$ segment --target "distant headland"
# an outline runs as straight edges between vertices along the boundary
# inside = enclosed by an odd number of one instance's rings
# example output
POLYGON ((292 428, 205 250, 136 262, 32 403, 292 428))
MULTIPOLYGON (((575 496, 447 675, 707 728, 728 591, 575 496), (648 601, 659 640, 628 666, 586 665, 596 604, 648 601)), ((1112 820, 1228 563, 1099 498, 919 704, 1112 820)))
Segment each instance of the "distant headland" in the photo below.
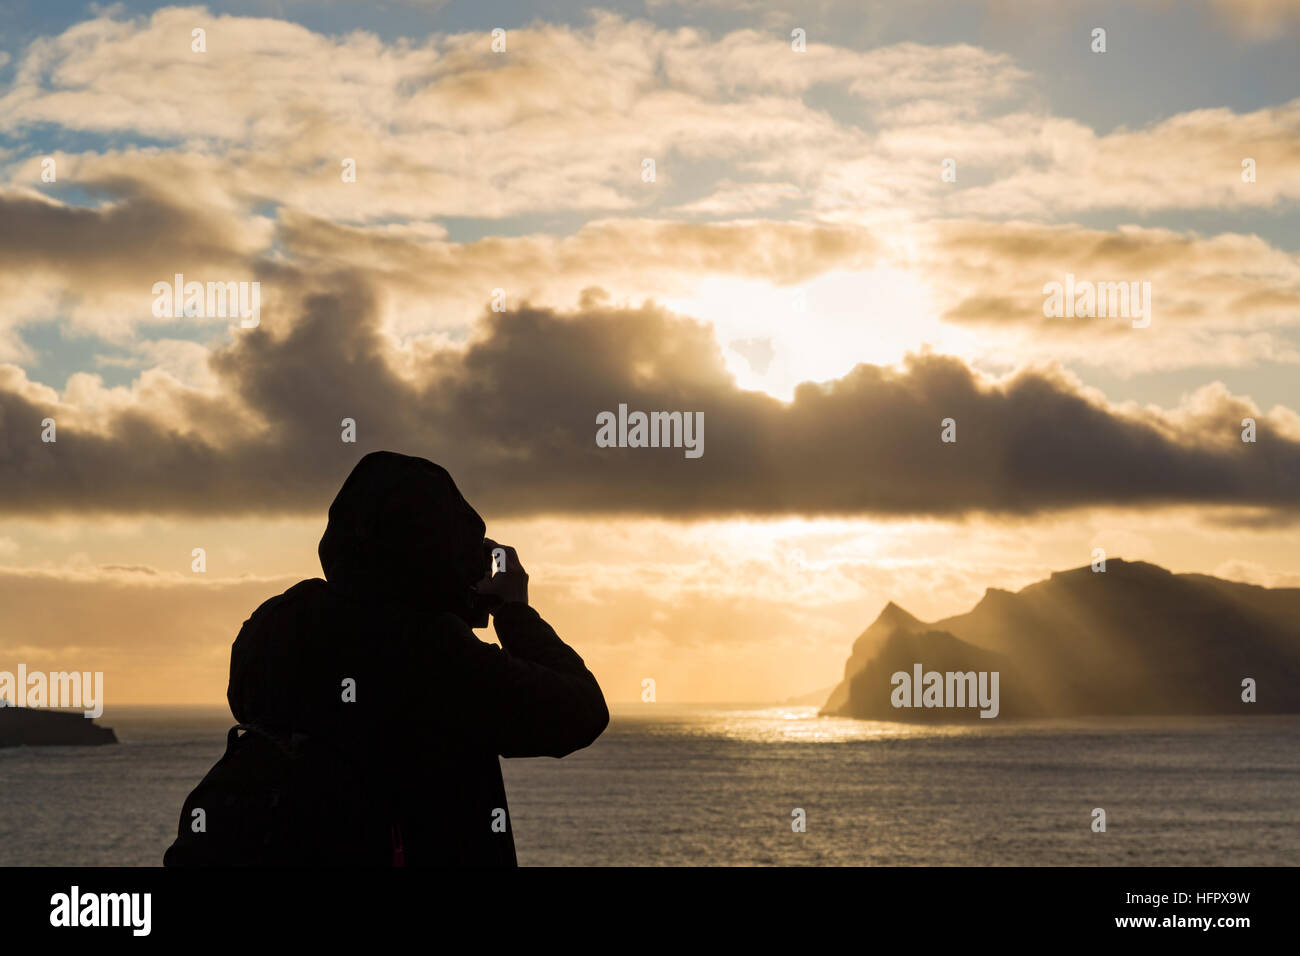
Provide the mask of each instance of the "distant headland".
POLYGON ((1199 574, 1175 574, 1150 563, 1112 560, 1099 571, 1087 566, 1063 572, 1013 593, 991 587, 973 610, 932 623, 923 622, 891 602, 855 642, 842 679, 821 709, 822 714, 887 721, 979 721, 981 716, 1038 717, 1300 713, 1300 589, 1260 587, 1199 574), (999 676, 1000 701, 990 707, 975 702, 980 675, 999 676), (956 690, 958 706, 947 699, 956 690))

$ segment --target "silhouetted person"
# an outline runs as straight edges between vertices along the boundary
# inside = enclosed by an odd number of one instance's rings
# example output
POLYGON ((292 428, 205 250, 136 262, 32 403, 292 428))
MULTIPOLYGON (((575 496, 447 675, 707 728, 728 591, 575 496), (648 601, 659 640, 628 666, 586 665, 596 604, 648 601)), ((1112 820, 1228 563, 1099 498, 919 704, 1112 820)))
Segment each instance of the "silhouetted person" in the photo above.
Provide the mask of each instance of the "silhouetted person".
POLYGON ((319 553, 326 580, 311 578, 268 600, 246 621, 232 648, 228 701, 243 730, 231 730, 227 754, 188 798, 166 864, 516 865, 514 842, 498 757, 562 757, 593 742, 608 725, 608 713, 601 689, 580 658, 528 604, 527 577, 514 550, 484 538, 485 523, 461 495, 447 471, 424 459, 378 451, 361 458, 331 505, 319 553), (470 626, 486 626, 490 608, 501 647, 479 641, 470 626), (491 550, 502 546, 506 569, 491 575, 491 550))

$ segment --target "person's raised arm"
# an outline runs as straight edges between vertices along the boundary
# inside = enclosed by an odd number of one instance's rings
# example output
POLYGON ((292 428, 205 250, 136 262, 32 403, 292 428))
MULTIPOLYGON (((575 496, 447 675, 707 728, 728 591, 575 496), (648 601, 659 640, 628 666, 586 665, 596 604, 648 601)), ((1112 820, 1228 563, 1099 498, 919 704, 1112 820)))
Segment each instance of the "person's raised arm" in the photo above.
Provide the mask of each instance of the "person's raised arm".
POLYGON ((502 602, 492 613, 501 648, 475 640, 466 661, 467 693, 477 722, 501 757, 547 756, 561 757, 591 744, 607 727, 609 716, 601 688, 578 654, 560 639, 553 629, 528 605, 527 576, 514 549, 505 546, 506 568, 479 584, 479 595, 499 597, 502 602))

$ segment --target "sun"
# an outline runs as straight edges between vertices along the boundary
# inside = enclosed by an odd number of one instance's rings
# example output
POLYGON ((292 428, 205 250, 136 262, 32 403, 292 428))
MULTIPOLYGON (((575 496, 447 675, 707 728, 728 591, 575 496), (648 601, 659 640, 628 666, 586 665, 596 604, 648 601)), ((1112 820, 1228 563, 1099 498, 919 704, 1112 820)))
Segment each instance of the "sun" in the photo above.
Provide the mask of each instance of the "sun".
POLYGON ((689 295, 663 300, 671 310, 713 323, 730 371, 742 388, 764 392, 789 401, 797 384, 806 381, 824 381, 840 377, 860 363, 896 364, 908 353, 929 346, 946 353, 967 356, 975 351, 968 332, 940 322, 929 288, 913 269, 897 264, 884 264, 866 271, 833 271, 797 286, 779 286, 763 281, 716 277, 705 278, 689 295))

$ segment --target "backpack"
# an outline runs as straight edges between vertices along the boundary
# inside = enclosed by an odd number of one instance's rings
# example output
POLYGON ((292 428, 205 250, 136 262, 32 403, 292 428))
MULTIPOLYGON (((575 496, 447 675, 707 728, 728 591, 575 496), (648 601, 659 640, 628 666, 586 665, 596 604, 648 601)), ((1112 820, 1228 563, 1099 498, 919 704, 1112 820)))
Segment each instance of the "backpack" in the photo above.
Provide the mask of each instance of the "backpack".
POLYGON ((176 840, 166 851, 163 862, 166 867, 221 866, 404 866, 401 833, 385 806, 366 784, 364 772, 355 763, 319 739, 302 734, 278 735, 251 724, 237 724, 229 730, 225 752, 183 803, 176 840))

